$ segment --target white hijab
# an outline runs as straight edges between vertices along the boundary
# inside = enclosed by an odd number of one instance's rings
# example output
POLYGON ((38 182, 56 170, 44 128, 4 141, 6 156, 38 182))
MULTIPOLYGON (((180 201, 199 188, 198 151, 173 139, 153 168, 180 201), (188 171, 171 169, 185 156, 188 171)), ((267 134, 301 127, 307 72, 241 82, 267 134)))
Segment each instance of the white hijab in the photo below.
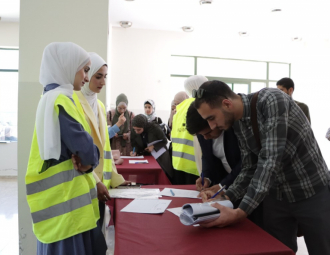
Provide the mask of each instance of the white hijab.
POLYGON ((59 159, 61 150, 60 131, 59 119, 54 107, 55 101, 60 94, 63 94, 69 97, 72 97, 73 91, 73 85, 77 71, 81 70, 90 60, 88 53, 82 47, 70 42, 61 42, 63 43, 54 42, 45 47, 41 64, 39 82, 45 87, 50 84, 57 84, 60 86, 44 94, 38 104, 36 119, 36 131, 40 155, 43 160, 54 159, 59 159))
POLYGON ((191 96, 192 98, 192 92, 194 89, 196 90, 200 89, 199 88, 203 83, 208 81, 209 80, 205 77, 201 75, 195 75, 191 76, 184 81, 184 87, 186 91, 190 98, 191 96))
MULTIPOLYGON (((91 91, 89 85, 91 83, 87 83, 82 87, 81 91, 84 96, 88 102, 92 109, 96 118, 98 125, 99 125, 98 105, 97 100, 97 93, 91 91)), ((91 80, 95 73, 104 65, 106 65, 106 62, 97 54, 93 52, 89 53, 89 54, 91 62, 91 66, 90 70, 88 74, 89 79, 91 80)))
POLYGON ((149 123, 150 122, 152 121, 157 117, 155 111, 155 106, 156 108, 154 101, 150 99, 148 99, 148 100, 144 102, 144 106, 145 104, 149 104, 151 105, 153 109, 151 114, 150 115, 144 114, 147 118, 149 123))

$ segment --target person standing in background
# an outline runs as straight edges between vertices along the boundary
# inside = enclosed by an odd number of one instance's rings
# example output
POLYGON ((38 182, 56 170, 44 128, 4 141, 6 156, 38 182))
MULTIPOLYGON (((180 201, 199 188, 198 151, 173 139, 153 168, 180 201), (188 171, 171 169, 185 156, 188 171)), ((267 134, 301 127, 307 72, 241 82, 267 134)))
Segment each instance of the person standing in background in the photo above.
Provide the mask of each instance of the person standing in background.
POLYGON ((119 150, 122 156, 129 156, 132 149, 130 142, 130 136, 132 127, 131 122, 135 115, 127 109, 128 105, 128 100, 125 94, 119 94, 116 100, 116 109, 113 109, 107 112, 107 124, 111 126, 115 123, 117 123, 121 116, 124 116, 126 120, 124 124, 118 129, 120 129, 111 140, 111 150, 119 150))

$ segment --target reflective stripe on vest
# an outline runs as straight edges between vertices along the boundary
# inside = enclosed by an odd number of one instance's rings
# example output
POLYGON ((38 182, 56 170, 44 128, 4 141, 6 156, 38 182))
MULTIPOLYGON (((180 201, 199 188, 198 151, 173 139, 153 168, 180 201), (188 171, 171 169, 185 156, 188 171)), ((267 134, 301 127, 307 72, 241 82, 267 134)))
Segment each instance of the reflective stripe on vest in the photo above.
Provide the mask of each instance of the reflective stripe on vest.
POLYGON ((27 195, 31 195, 39 192, 44 191, 57 185, 61 184, 61 183, 70 181, 74 178, 83 174, 78 171, 74 169, 70 170, 66 171, 60 172, 50 177, 28 184, 26 186, 27 195))
POLYGON ((187 139, 179 138, 173 138, 172 141, 173 143, 182 144, 190 146, 194 147, 192 146, 194 146, 193 141, 187 139))
POLYGON ((112 159, 112 155, 111 151, 105 151, 104 149, 104 159, 112 159))
POLYGON ((172 160, 173 168, 178 171, 181 171, 199 176, 199 174, 195 160, 195 155, 193 137, 186 129, 186 116, 188 109, 191 104, 195 99, 191 98, 185 100, 177 106, 177 112, 173 117, 171 137, 172 137, 172 160))
POLYGON ((42 210, 32 213, 32 219, 34 224, 46 220, 68 213, 72 211, 80 208, 87 205, 91 204, 91 200, 97 197, 97 192, 95 188, 92 188, 89 193, 87 193, 69 200, 64 202, 47 208, 43 210, 42 210))
POLYGON ((111 180, 112 174, 112 172, 104 172, 103 174, 103 178, 106 180, 111 180))

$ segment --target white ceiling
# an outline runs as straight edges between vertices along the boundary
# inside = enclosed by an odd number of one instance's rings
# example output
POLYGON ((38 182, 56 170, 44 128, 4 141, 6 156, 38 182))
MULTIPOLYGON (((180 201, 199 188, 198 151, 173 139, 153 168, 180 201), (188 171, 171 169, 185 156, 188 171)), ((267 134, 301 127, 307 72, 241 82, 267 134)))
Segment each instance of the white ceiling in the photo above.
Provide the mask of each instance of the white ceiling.
MULTIPOLYGON (((119 27, 119 21, 129 21, 133 22, 133 28, 151 29, 173 31, 182 31, 181 26, 194 26, 194 33, 201 32, 226 36, 237 35, 241 31, 247 31, 251 37, 284 37, 289 38, 296 37, 320 39, 326 39, 330 37, 330 17, 329 13, 330 9, 330 0, 245 0, 213 0, 212 5, 200 5, 198 0, 137 0, 133 1, 117 0, 110 0, 110 11, 109 16, 110 22, 113 26, 119 27), (275 8, 283 10, 280 12, 274 13, 270 11, 275 8)), ((19 22, 19 0, 0 0, 0 12, 1 22, 19 22)))

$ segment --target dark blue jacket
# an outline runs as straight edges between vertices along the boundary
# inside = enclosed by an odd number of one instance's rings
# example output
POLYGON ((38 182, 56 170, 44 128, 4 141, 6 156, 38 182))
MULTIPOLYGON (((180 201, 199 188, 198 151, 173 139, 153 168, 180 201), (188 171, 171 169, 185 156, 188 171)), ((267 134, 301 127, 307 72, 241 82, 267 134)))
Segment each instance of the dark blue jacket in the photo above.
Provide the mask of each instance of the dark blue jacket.
POLYGON ((239 147, 237 138, 232 128, 225 131, 223 140, 226 159, 232 170, 230 174, 226 171, 220 159, 213 155, 213 139, 205 140, 201 134, 197 136, 201 147, 202 153, 202 169, 204 176, 208 178, 212 181, 212 185, 216 184, 221 183, 222 186, 225 185, 228 187, 233 183, 235 179, 241 171, 241 155, 239 147))

